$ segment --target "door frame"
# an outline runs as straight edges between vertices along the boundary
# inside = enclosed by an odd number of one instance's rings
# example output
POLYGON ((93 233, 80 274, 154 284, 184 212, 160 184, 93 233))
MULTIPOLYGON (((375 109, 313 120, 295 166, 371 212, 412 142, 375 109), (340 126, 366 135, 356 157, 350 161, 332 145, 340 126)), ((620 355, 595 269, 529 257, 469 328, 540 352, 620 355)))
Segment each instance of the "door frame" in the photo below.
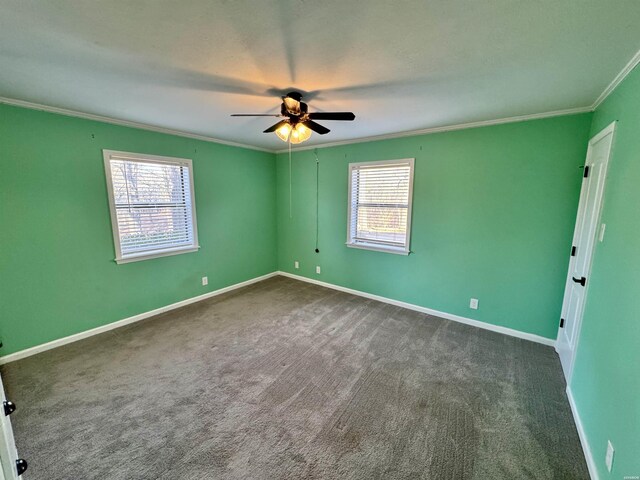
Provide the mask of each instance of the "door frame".
POLYGON ((5 393, 4 386, 0 375, 0 457, 3 461, 0 461, 0 479, 7 480, 15 480, 22 479, 22 475, 18 476, 16 466, 16 462, 18 455, 9 416, 5 414, 3 405, 7 399, 5 393))
MULTIPOLYGON (((582 323, 586 304, 588 299, 589 289, 592 279, 591 275, 592 271, 594 253, 598 242, 597 239, 600 234, 602 226, 601 222, 608 174, 608 169, 613 152, 617 119, 608 125, 589 140, 587 152, 585 159, 585 168, 587 168, 587 164, 594 145, 608 135, 612 135, 607 157, 604 163, 603 174, 604 176, 601 195, 597 200, 597 213, 595 217, 595 227, 593 233, 594 236, 591 251, 587 253, 589 258, 587 269, 585 275, 588 280, 585 286, 581 307, 575 321, 573 338, 576 338, 573 347, 570 353, 570 362, 566 371, 563 364, 563 373, 568 384, 570 381, 574 370, 576 354, 579 346, 582 323)), ((584 182, 582 182, 578 208, 576 215, 576 222, 574 226, 574 234, 572 238, 572 245, 576 245, 576 236, 578 232, 575 229, 582 212, 586 205, 585 200, 586 191, 584 182)), ((568 304, 567 285, 569 284, 573 263, 577 257, 571 256, 567 271, 567 279, 564 292, 561 314, 561 318, 566 318, 564 317, 568 304)), ((560 339, 564 332, 563 328, 558 326, 557 343, 560 343, 560 339)), ((559 353, 557 345, 555 350, 559 353)))

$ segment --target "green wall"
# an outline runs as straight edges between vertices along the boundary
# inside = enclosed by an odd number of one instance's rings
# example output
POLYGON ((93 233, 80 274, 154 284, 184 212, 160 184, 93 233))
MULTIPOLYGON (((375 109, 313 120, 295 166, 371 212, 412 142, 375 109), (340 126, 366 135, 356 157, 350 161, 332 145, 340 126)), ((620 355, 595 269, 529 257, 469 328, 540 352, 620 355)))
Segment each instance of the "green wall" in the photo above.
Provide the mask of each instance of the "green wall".
POLYGON ((4 344, 3 355, 106 324, 279 269, 545 337, 555 337, 580 182, 579 167, 583 162, 591 117, 587 114, 320 149, 320 254, 315 254, 315 158, 313 150, 293 153, 293 212, 289 219, 288 156, 267 153, 20 108, 0 104, 0 246, 6 254, 0 255, 0 334, 4 344), (103 148, 193 159, 200 252, 119 265, 115 264, 102 155, 103 148), (409 257, 346 248, 347 166, 349 162, 405 157, 416 157, 412 238, 412 253, 409 257), (481 299, 478 311, 468 309, 469 297, 481 299), (199 283, 203 275, 210 277, 207 288, 199 283), (294 259, 301 262, 301 270, 293 270, 294 259), (322 275, 315 275, 315 265, 322 265, 322 275))
POLYGON ((275 171, 273 154, 31 110, 0 105, 0 284, 0 333, 4 346, 0 351, 3 355, 109 323, 268 273, 276 270, 275 171), (103 148, 193 159, 195 190, 200 252, 191 253, 119 265, 114 262, 114 250, 102 155, 103 148), (209 276, 209 286, 201 286, 201 276, 209 276))
POLYGON ((603 206, 602 222, 607 224, 604 242, 596 244, 588 295, 574 370, 570 386, 601 479, 622 479, 626 476, 640 476, 640 68, 636 68, 595 112, 591 132, 592 137, 613 121, 618 121, 613 144, 603 206), (610 439, 615 449, 613 470, 609 474, 604 463, 607 443, 610 439))
POLYGON ((319 254, 314 253, 316 214, 316 168, 314 152, 310 150, 294 153, 292 163, 292 209, 290 218, 288 154, 279 154, 277 162, 278 200, 278 261, 280 270, 549 338, 556 338, 582 173, 591 119, 591 113, 532 121, 319 149, 319 254), (348 163, 408 157, 416 158, 415 168, 411 256, 346 248, 348 163), (479 298, 479 310, 471 310, 468 303, 471 297, 479 298), (322 267, 321 275, 314 274, 316 264, 322 267), (294 260, 300 261, 300 270, 294 270, 294 260))

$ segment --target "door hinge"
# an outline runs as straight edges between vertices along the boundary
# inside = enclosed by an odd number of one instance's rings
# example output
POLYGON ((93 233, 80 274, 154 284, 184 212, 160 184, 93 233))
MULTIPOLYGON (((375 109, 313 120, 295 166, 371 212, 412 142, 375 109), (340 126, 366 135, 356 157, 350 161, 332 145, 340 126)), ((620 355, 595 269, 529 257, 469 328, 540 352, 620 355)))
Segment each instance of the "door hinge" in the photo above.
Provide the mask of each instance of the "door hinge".
POLYGON ((564 318, 561 318, 560 321, 560 328, 563 328, 564 326, 564 322, 565 322, 564 318))
POLYGON ((26 472, 27 468, 28 468, 28 464, 26 460, 20 458, 16 460, 16 468, 18 475, 19 476, 26 472))
POLYGON ((571 252, 571 256, 575 256, 576 255, 576 251, 577 247, 576 246, 572 246, 571 252))
POLYGON ((12 402, 8 400, 7 400, 3 402, 3 407, 5 416, 8 416, 12 414, 16 409, 16 405, 12 402))
POLYGON ((584 172, 583 176, 584 178, 588 178, 589 172, 589 166, 585 166, 584 168, 584 172))

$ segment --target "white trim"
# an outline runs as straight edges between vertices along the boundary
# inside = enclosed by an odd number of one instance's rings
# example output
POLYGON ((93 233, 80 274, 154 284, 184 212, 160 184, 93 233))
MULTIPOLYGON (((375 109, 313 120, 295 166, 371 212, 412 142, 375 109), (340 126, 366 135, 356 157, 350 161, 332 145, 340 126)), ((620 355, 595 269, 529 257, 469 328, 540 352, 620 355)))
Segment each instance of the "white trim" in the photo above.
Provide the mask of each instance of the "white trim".
POLYGON ((151 259, 177 255, 187 253, 198 252, 201 246, 197 245, 195 246, 181 247, 177 248, 167 249, 160 251, 143 252, 141 253, 129 255, 125 258, 116 258, 115 261, 118 264, 126 264, 151 259))
POLYGON ((257 277, 194 297, 189 298, 172 304, 139 314, 101 326, 36 346, 0 357, 0 365, 6 364, 15 361, 49 350, 118 328, 163 313, 194 303, 240 288, 268 279, 277 275, 277 271, 257 277))
POLYGON ((349 163, 348 168, 348 207, 347 230, 347 237, 346 246, 353 248, 357 248, 395 254, 409 255, 410 251, 410 237, 412 218, 412 206, 415 158, 398 159, 360 162, 349 163), (404 242, 403 246, 384 245, 382 242, 378 243, 373 240, 367 241, 359 241, 352 237, 352 226, 353 200, 352 196, 353 186, 353 171, 365 167, 375 167, 388 166, 390 165, 408 165, 410 170, 408 199, 407 222, 404 242))
POLYGON ((569 386, 566 387, 566 392, 570 407, 574 420, 587 465, 591 480, 599 480, 598 472, 586 434, 571 390, 569 386))
POLYGON ((5 104, 30 109, 90 120, 100 122, 161 133, 230 146, 260 151, 270 153, 275 153, 272 150, 241 143, 223 140, 208 136, 196 134, 178 130, 150 125, 138 122, 119 119, 62 108, 56 107, 0 96, 0 104, 5 104))
MULTIPOLYGON (((415 130, 392 133, 346 140, 326 143, 295 148, 294 152, 319 148, 325 148, 360 143, 423 135, 460 130, 504 124, 521 122, 531 120, 578 114, 592 112, 592 106, 574 108, 547 112, 487 120, 458 124, 415 130)), ((277 154, 288 153, 288 149, 284 149, 273 152, 277 154)))
MULTIPOLYGON (((16 461, 20 458, 17 451, 10 416, 3 413, 0 416, 0 479, 5 480, 18 480, 24 478, 18 475, 16 461)), ((4 404, 7 400, 5 393, 5 389, 1 377, 0 380, 0 401, 4 404)))
MULTIPOLYGON (((241 143, 223 140, 212 137, 130 121, 92 114, 20 100, 0 96, 0 103, 30 109, 37 110, 112 124, 194 139, 214 143, 275 154, 288 153, 288 149, 276 150, 241 143)), ((312 150, 318 148, 323 148, 397 138, 430 134, 495 125, 520 122, 530 120, 585 113, 593 111, 594 106, 588 106, 568 109, 489 120, 458 124, 372 136, 300 147, 294 149, 294 151, 312 150)))
POLYGON ((380 296, 308 278, 282 271, 276 271, 271 273, 257 277, 201 295, 183 300, 169 305, 145 312, 95 328, 32 347, 0 357, 0 365, 6 364, 15 361, 74 342, 127 325, 197 302, 280 275, 340 291, 390 304, 484 329, 527 340, 546 345, 553 346, 555 342, 551 339, 528 333, 475 320, 380 296))
POLYGON ((640 62, 640 49, 611 82, 600 95, 595 101, 591 107, 592 111, 599 107, 600 105, 616 88, 631 72, 640 62))
POLYGON ((506 327, 499 326, 460 316, 397 300, 325 282, 278 270, 277 274, 287 277, 344 292, 370 299, 409 309, 415 311, 457 322, 492 331, 553 347, 555 344, 555 340, 529 333, 523 332, 506 327))
POLYGON ((103 149, 103 157, 111 218, 112 230, 115 248, 116 263, 121 264, 198 251, 199 249, 194 182, 193 164, 191 159, 118 151, 103 149), (186 167, 188 171, 189 181, 189 198, 191 210, 191 229, 194 241, 188 245, 173 246, 155 250, 139 252, 123 256, 120 240, 120 228, 115 204, 111 160, 125 160, 153 164, 163 164, 186 167))
POLYGON ((410 250, 400 247, 377 245, 361 242, 354 243, 346 242, 345 245, 350 248, 354 248, 359 249, 393 254, 407 256, 411 253, 410 250))
MULTIPOLYGON (((597 245, 596 237, 599 223, 601 223, 609 164, 612 158, 617 120, 615 120, 589 140, 587 154, 585 158, 585 169, 592 158, 593 146, 607 137, 611 136, 606 158, 603 163, 602 172, 599 183, 595 185, 596 191, 596 209, 592 225, 593 231, 587 234, 585 246, 580 244, 582 239, 578 237, 582 227, 579 223, 586 207, 589 184, 583 183, 580 194, 578 209, 576 217, 574 237, 571 243, 589 253, 585 265, 586 270, 581 274, 589 280, 585 286, 582 298, 577 314, 573 320, 574 324, 574 331, 571 338, 573 345, 569 344, 565 335, 566 325, 562 328, 558 327, 558 331, 556 339, 556 346, 567 383, 571 381, 572 373, 579 344, 583 317, 591 282, 592 263, 597 245)), ((561 312, 561 317, 568 321, 569 295, 570 289, 575 285, 572 279, 576 261, 578 257, 570 257, 561 312)), ((592 181, 591 174, 588 182, 592 181)))
MULTIPOLYGON (((601 131, 588 141, 590 145, 592 145, 598 142, 608 135, 614 133, 617 125, 617 120, 614 120, 601 131)), ((613 145, 613 138, 612 143, 611 149, 613 145)))

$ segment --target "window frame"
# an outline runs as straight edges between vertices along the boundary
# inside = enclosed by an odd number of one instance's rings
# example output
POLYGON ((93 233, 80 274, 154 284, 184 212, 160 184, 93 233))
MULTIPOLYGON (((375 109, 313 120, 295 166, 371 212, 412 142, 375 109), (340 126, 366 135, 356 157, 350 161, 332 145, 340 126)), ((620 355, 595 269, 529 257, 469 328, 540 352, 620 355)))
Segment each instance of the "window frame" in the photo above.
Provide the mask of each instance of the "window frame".
POLYGON ((415 165, 415 158, 406 158, 402 159, 385 160, 349 163, 348 178, 348 206, 347 229, 347 238, 346 247, 403 255, 410 255, 410 250, 412 215, 414 173, 415 165), (352 200, 353 178, 353 170, 361 167, 372 166, 395 165, 403 165, 409 164, 410 169, 409 180, 409 193, 407 215, 407 225, 405 235, 404 247, 398 247, 381 243, 373 242, 356 241, 351 235, 353 204, 352 200))
POLYGON ((200 248, 198 239, 193 168, 192 160, 183 158, 162 156, 103 149, 103 155, 110 212, 115 251, 115 257, 114 261, 118 264, 122 264, 198 251, 200 248), (147 163, 177 165, 186 167, 189 172, 189 181, 193 238, 193 243, 185 246, 172 247, 136 253, 123 256, 120 240, 120 234, 115 203, 111 164, 112 159, 130 160, 147 163))

